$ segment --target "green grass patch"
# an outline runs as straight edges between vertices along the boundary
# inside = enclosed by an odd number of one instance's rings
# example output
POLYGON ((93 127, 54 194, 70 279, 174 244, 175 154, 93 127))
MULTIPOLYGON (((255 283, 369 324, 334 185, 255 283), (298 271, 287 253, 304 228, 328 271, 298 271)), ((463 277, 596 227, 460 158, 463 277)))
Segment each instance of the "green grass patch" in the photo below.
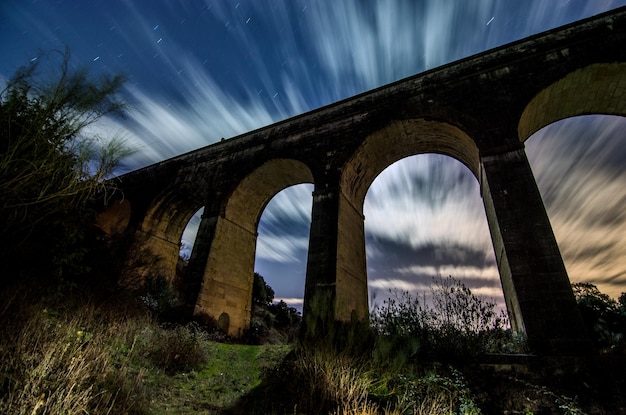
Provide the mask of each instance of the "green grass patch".
POLYGON ((204 347, 207 354, 207 363, 197 370, 169 375, 162 371, 146 374, 145 382, 151 394, 150 413, 157 415, 162 414, 192 414, 218 412, 231 407, 260 385, 267 370, 279 365, 292 348, 287 345, 278 345, 256 346, 205 342, 204 347))

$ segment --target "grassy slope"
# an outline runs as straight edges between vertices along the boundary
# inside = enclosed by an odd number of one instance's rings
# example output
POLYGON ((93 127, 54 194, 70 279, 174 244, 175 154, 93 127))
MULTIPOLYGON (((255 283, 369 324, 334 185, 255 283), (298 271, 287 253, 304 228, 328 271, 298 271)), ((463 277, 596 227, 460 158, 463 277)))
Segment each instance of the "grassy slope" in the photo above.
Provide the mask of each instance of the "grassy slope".
POLYGON ((224 344, 207 341, 205 345, 208 356, 207 362, 201 369, 169 376, 162 371, 154 371, 145 376, 145 383, 150 392, 150 412, 156 415, 165 414, 181 414, 216 413, 230 407, 261 384, 263 373, 281 362, 291 350, 290 346, 283 345, 259 346, 224 344))
POLYGON ((104 306, 91 303, 62 307, 30 301, 26 298, 13 297, 0 308, 0 326, 4 330, 0 342, 0 413, 25 415, 38 413, 153 414, 276 413, 294 413, 293 402, 298 402, 297 413, 311 413, 326 399, 345 403, 340 414, 374 414, 376 410, 365 411, 368 395, 381 379, 396 379, 385 386, 396 390, 391 399, 404 399, 403 409, 412 408, 413 413, 451 413, 431 411, 418 412, 425 402, 432 406, 439 401, 472 398, 484 413, 522 413, 526 410, 538 413, 577 413, 567 409, 576 397, 592 413, 623 413, 623 359, 589 373, 573 367, 574 377, 565 373, 547 378, 508 372, 463 371, 462 377, 454 373, 426 372, 417 377, 395 373, 327 353, 297 354, 296 373, 282 371, 281 364, 293 348, 288 345, 247 346, 211 342, 206 334, 189 325, 165 329, 140 311, 123 312, 117 304, 104 306), (609 405, 610 409, 591 411, 599 403, 614 403, 619 397, 621 404, 609 405), (272 408, 263 412, 262 406, 272 408))
POLYGON ((193 326, 162 327, 142 311, 126 310, 118 304, 97 305, 88 301, 70 305, 63 301, 52 304, 23 295, 9 295, 0 292, 0 324, 3 334, 0 338, 0 413, 10 415, 50 413, 130 414, 191 414, 218 413, 233 405, 261 383, 263 374, 280 363, 291 350, 289 345, 259 346, 227 344, 212 342, 207 334, 193 326))

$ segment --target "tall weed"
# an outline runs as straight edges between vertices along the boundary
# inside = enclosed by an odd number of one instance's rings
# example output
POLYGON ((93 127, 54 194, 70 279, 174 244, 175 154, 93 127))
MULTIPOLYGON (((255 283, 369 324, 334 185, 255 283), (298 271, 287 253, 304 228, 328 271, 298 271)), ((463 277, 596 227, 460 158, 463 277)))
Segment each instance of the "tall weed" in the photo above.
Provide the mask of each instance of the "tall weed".
POLYGON ((304 413, 329 414, 336 415, 400 415, 392 406, 381 408, 378 403, 370 399, 370 394, 376 381, 366 359, 360 359, 348 353, 343 353, 325 349, 301 349, 294 363, 293 380, 297 386, 298 404, 297 408, 304 413))
POLYGON ((129 414, 143 414, 147 407, 142 382, 142 373, 131 369, 128 359, 129 354, 133 353, 132 346, 124 351, 119 351, 120 344, 113 343, 110 338, 129 339, 129 327, 124 324, 113 324, 109 327, 101 322, 102 315, 95 308, 88 306, 69 312, 47 309, 40 304, 17 307, 18 314, 6 311, 0 317, 0 322, 6 330, 0 344, 0 414, 76 414, 80 413, 99 414, 116 413, 121 410, 129 414))
POLYGON ((359 364, 354 358, 348 355, 327 350, 323 352, 318 349, 302 349, 296 362, 296 378, 300 382, 299 387, 305 407, 315 408, 329 412, 335 407, 339 410, 363 407, 367 402, 368 390, 372 382, 366 375, 363 364, 359 364))
POLYGON ((449 367, 445 375, 436 372, 432 372, 420 377, 401 375, 396 378, 394 382, 395 394, 398 400, 397 407, 403 413, 408 413, 416 415, 447 415, 452 414, 475 415, 481 414, 481 411, 475 402, 474 398, 466 384, 462 374, 456 369, 449 367))

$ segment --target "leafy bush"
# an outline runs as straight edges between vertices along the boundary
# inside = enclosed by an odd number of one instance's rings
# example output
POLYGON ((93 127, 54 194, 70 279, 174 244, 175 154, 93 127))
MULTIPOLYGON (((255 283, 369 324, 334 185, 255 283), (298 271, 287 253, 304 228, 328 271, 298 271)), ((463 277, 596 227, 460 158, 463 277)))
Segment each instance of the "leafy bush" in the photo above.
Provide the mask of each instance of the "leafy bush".
POLYGON ((274 290, 268 285, 260 274, 254 272, 254 281, 253 285, 251 322, 242 339, 246 344, 275 344, 286 343, 294 340, 297 336, 301 318, 300 313, 293 307, 288 306, 284 301, 274 302, 274 290))
POLYGON ((404 413, 418 415, 453 414, 457 413, 465 415, 477 415, 482 412, 475 402, 475 398, 466 384, 463 375, 457 370, 449 366, 445 375, 436 372, 432 372, 421 376, 413 376, 402 374, 398 376, 390 382, 398 401, 396 406, 404 413))
POLYGON ((499 352, 509 346, 513 338, 508 328, 508 318, 504 312, 498 313, 495 309, 496 304, 475 296, 467 286, 451 277, 435 279, 431 288, 431 304, 405 292, 392 292, 392 297, 374 311, 371 317, 372 327, 378 335, 374 358, 402 365, 405 359, 426 355, 439 361, 466 361, 487 352, 499 352))
POLYGON ((596 286, 590 283, 583 282, 572 284, 572 288, 582 317, 588 332, 597 346, 606 350, 626 350, 626 293, 622 293, 617 302, 606 294, 600 292, 596 286))
POLYGON ((207 354, 202 342, 206 341, 206 335, 194 322, 184 326, 178 325, 170 327, 164 327, 164 329, 154 330, 150 327, 146 328, 142 333, 140 346, 142 354, 146 357, 156 366, 164 370, 166 373, 171 374, 197 369, 207 362, 207 354))
POLYGON ((91 81, 85 71, 69 71, 67 51, 62 57, 57 70, 50 69, 46 75, 40 75, 37 62, 19 69, 0 93, 0 224, 0 260, 12 269, 2 274, 13 278, 41 274, 60 277, 81 274, 88 269, 83 260, 87 252, 85 241, 89 234, 87 225, 93 218, 93 212, 90 208, 97 195, 105 195, 110 183, 103 181, 113 170, 120 158, 129 153, 120 139, 103 139, 93 132, 89 133, 87 127, 107 115, 120 114, 124 106, 115 96, 124 81, 121 76, 105 77, 91 81))
POLYGON ((289 306, 282 300, 277 303, 274 303, 268 306, 268 311, 274 315, 273 326, 277 328, 287 328, 293 326, 297 327, 301 321, 301 317, 299 312, 294 308, 289 306))
POLYGON ((187 308, 180 299, 179 292, 166 277, 159 275, 154 276, 150 275, 144 278, 143 285, 134 292, 141 304, 149 310, 154 317, 163 323, 183 324, 189 321, 191 316, 187 308))

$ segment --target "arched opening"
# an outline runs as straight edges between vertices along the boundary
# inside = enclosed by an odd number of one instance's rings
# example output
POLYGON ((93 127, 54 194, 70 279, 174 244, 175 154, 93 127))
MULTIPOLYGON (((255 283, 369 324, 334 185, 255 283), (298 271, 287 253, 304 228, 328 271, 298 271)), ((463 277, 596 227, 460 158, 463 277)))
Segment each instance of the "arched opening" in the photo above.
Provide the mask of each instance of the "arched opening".
POLYGON ((539 92, 528 104, 521 115, 518 127, 520 141, 525 141, 534 133, 540 129, 554 122, 567 118, 582 115, 594 114, 617 115, 626 116, 626 100, 623 95, 626 87, 626 63, 600 63, 581 68, 571 73, 539 92))
POLYGON ((413 155, 427 153, 445 154, 458 160, 465 165, 477 176, 479 171, 479 154, 475 143, 464 131, 448 123, 432 120, 416 119, 393 121, 380 130, 369 136, 357 150, 351 159, 346 165, 342 174, 342 188, 346 195, 355 202, 355 207, 361 208, 367 191, 374 180, 386 167, 403 158, 413 155))
POLYGON ((484 208, 480 195, 480 186, 476 178, 466 166, 451 157, 435 154, 422 154, 405 158, 387 167, 370 186, 364 203, 368 283, 370 299, 370 308, 380 305, 388 298, 391 290, 406 291, 414 297, 428 296, 434 278, 451 276, 471 289, 473 294, 495 301, 501 309, 505 308, 503 294, 484 208))
POLYGON ((202 215, 204 211, 204 207, 199 208, 189 220, 181 236, 180 243, 179 255, 181 259, 188 260, 190 258, 195 242, 202 215))
POLYGON ((178 281, 182 283, 185 279, 185 277, 197 235, 202 215, 204 211, 204 207, 200 207, 192 216, 185 227, 180 239, 179 248, 179 259, 177 267, 177 273, 178 281))
MULTIPOLYGON (((499 246, 496 253, 498 260, 502 259, 512 276, 511 285, 503 287, 512 293, 506 298, 516 298, 519 308, 514 309, 516 316, 520 316, 518 325, 526 328, 529 340, 534 339, 538 350, 565 353, 584 353, 591 347, 570 286, 571 282, 554 232, 555 226, 549 222, 544 206, 551 203, 549 190, 542 196, 534 182, 536 174, 532 173, 529 161, 523 152, 519 151, 488 158, 483 161, 485 183, 491 211, 496 213, 499 228, 515 230, 507 235, 500 233, 508 239, 499 246), (532 226, 520 227, 516 216, 522 216, 532 226), (514 255, 504 255, 507 245, 514 255), (498 175, 502 175, 503 180, 498 180, 498 175)), ((626 102, 623 98, 623 88, 619 87, 626 84, 625 63, 593 64, 572 72, 540 91, 525 107, 518 125, 519 138, 523 143, 533 133, 550 124, 571 117, 590 114, 626 115, 626 102)), ((562 153, 572 152, 568 145, 564 145, 558 150, 562 153)), ((584 192, 581 183, 576 183, 576 192, 584 192)), ((556 184, 555 189, 559 192, 567 186, 556 184)), ((586 254, 591 254, 594 250, 588 250, 586 254)), ((604 248, 596 246, 596 251, 604 248)))
POLYGON ((565 119, 551 124, 535 132, 526 142, 527 154, 548 213, 571 282, 592 282, 603 292, 615 298, 622 292, 626 291, 626 265, 622 259, 626 257, 626 214, 623 206, 626 201, 626 150, 623 133, 626 129, 626 118, 617 116, 589 115, 565 119))
POLYGON ((368 299, 364 221, 363 208, 366 194, 375 178, 391 164, 408 156, 426 153, 444 154, 453 157, 469 168, 476 178, 479 168, 478 150, 473 140, 461 129, 450 124, 438 121, 421 119, 396 120, 367 137, 345 166, 341 178, 341 194, 338 213, 339 227, 337 246, 337 275, 335 319, 348 322, 354 317, 354 309, 359 320, 366 318, 369 309, 368 299))
POLYGON ((285 188, 298 184, 313 182, 313 177, 309 167, 299 161, 288 159, 274 159, 265 163, 251 172, 238 183, 226 201, 218 217, 205 219, 215 222, 213 237, 196 306, 196 313, 205 313, 215 318, 224 313, 229 314, 229 334, 233 336, 241 336, 250 323, 250 318, 258 224, 265 207, 274 196, 285 188))
POLYGON ((127 269, 133 269, 133 275, 124 276, 124 284, 128 286, 137 286, 142 284, 146 277, 159 277, 171 282, 175 279, 180 252, 180 243, 182 235, 189 221, 196 211, 202 206, 203 200, 202 193, 195 184, 188 182, 175 185, 161 193, 150 206, 144 219, 136 233, 135 243, 127 269))
POLYGON ((587 281, 593 283, 610 295, 617 296, 625 286, 626 273, 618 258, 624 257, 624 216, 621 207, 626 198, 623 188, 626 159, 623 142, 623 132, 626 125, 626 100, 623 93, 626 86, 626 63, 595 63, 570 73, 537 94, 525 107, 518 126, 519 138, 526 143, 528 158, 535 175, 571 281, 587 281))
POLYGON ((264 277, 266 283, 274 290, 274 301, 284 301, 288 306, 293 307, 302 312, 306 272, 306 266, 311 218, 312 194, 313 186, 309 184, 301 184, 286 188, 273 197, 264 210, 259 222, 256 254, 254 271, 264 277))

